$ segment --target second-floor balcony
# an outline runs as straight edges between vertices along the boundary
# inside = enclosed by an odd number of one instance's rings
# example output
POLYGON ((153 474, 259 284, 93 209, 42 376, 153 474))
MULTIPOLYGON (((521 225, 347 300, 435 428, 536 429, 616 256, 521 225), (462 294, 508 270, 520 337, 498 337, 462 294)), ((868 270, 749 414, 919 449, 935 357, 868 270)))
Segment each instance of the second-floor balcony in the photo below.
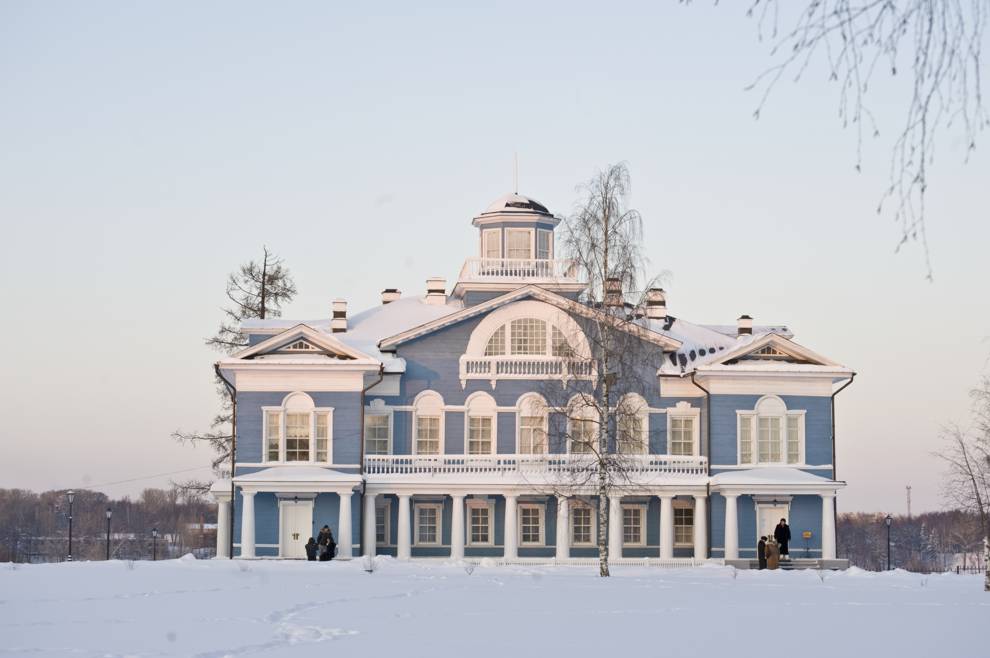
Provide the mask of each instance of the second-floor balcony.
POLYGON ((549 379, 559 379, 563 382, 576 379, 594 379, 596 375, 596 364, 594 360, 569 357, 559 357, 542 355, 524 356, 509 355, 501 356, 484 356, 476 357, 464 355, 459 359, 459 377, 463 388, 467 380, 478 379, 490 381, 493 387, 499 379, 521 379, 526 380, 549 379))
MULTIPOLYGON (((447 454, 443 455, 366 455, 364 466, 366 475, 508 475, 539 476, 589 473, 596 469, 596 457, 585 454, 534 454, 466 455, 447 454)), ((616 455, 615 468, 629 477, 667 475, 705 476, 707 472, 707 458, 702 456, 648 455, 616 455)))
POLYGON ((577 283, 578 270, 576 261, 568 259, 536 259, 490 258, 473 257, 466 260, 459 276, 459 281, 484 282, 505 282, 512 281, 527 282, 550 281, 566 283, 577 283))

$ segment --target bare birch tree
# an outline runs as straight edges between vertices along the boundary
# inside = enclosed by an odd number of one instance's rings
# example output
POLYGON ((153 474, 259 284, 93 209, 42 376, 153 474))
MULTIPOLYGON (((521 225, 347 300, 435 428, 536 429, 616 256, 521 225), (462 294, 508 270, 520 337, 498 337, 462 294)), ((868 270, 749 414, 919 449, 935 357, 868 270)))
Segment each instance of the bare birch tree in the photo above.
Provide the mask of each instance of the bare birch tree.
POLYGON ((938 456, 948 465, 946 476, 943 482, 943 495, 947 502, 960 509, 974 513, 978 516, 984 541, 985 591, 990 592, 990 377, 984 377, 980 387, 971 392, 974 402, 974 420, 972 428, 968 431, 952 425, 942 433, 947 446, 938 456))
POLYGON ((575 214, 565 222, 561 243, 564 251, 573 259, 588 285, 580 300, 579 320, 591 354, 576 355, 572 336, 554 336, 554 356, 570 357, 585 376, 546 384, 549 408, 565 424, 552 434, 570 443, 572 456, 557 485, 561 496, 592 489, 597 497, 598 526, 597 539, 600 576, 609 577, 609 547, 606 534, 609 522, 609 498, 630 481, 630 455, 639 451, 638 442, 647 440, 641 406, 634 401, 643 398, 651 383, 647 373, 653 373, 652 386, 656 385, 655 373, 662 357, 659 350, 645 349, 643 327, 636 322, 638 304, 627 301, 651 284, 644 277, 645 263, 641 253, 642 219, 637 211, 628 207, 630 180, 625 164, 609 166, 579 189, 583 198, 575 214))
POLYGON ((747 88, 758 90, 761 96, 753 115, 758 119, 777 83, 787 74, 797 83, 818 62, 823 60, 829 80, 837 85, 838 115, 843 127, 853 127, 856 134, 855 170, 861 171, 863 135, 879 137, 881 128, 868 102, 881 74, 894 78, 907 68, 909 95, 902 124, 896 130, 889 162, 889 182, 876 209, 879 215, 888 203, 900 233, 897 249, 909 241, 920 241, 924 251, 928 279, 933 277, 926 236, 926 197, 937 136, 943 132, 954 133, 953 141, 964 140, 968 155, 975 149, 977 136, 990 124, 982 99, 982 52, 990 0, 807 0, 787 4, 779 0, 751 0, 746 14, 756 21, 759 40, 770 40, 773 63, 747 88))
MULTIPOLYGON (((241 265, 238 270, 229 274, 225 292, 230 304, 222 309, 223 317, 216 334, 205 341, 207 345, 225 354, 232 354, 248 344, 240 332, 240 324, 247 319, 260 319, 280 317, 283 305, 288 304, 296 294, 295 284, 288 269, 281 259, 264 247, 261 263, 253 260, 241 265)), ((233 401, 229 390, 219 378, 215 376, 216 389, 220 402, 220 411, 215 415, 208 432, 184 432, 176 429, 171 437, 178 442, 193 445, 205 444, 211 448, 214 454, 211 465, 216 477, 228 477, 233 435, 233 401)), ((209 487, 209 482, 190 480, 178 485, 187 490, 205 492, 209 487)))

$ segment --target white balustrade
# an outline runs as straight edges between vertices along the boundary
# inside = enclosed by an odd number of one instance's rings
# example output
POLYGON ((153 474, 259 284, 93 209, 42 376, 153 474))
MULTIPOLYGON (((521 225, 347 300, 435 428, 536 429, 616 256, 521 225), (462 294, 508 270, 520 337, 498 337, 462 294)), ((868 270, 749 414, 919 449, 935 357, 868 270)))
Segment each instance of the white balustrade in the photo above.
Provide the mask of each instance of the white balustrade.
MULTIPOLYGON (((590 471, 596 468, 596 458, 590 455, 558 454, 544 454, 466 455, 446 454, 442 455, 366 455, 365 460, 365 471, 366 475, 455 474, 519 474, 530 475, 590 471)), ((659 474, 704 475, 708 472, 706 457, 661 455, 615 455, 617 467, 631 474, 659 474)))
POLYGON ((577 282, 577 263, 569 259, 519 259, 485 258, 474 257, 466 260, 459 276, 459 281, 480 281, 529 280, 577 282))
POLYGON ((594 379, 596 375, 595 361, 590 359, 547 356, 492 356, 474 357, 462 356, 459 361, 459 377, 462 383, 470 379, 481 379, 494 381, 500 379, 544 379, 549 378, 566 380, 575 379, 594 379))

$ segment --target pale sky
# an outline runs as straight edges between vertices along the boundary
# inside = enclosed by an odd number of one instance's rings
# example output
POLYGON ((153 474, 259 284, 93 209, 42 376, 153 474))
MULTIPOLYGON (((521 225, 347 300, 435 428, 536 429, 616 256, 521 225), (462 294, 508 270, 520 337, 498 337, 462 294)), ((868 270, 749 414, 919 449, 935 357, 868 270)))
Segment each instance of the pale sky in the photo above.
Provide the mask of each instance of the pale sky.
POLYGON ((285 317, 327 316, 332 298, 346 297, 352 313, 377 303, 382 287, 422 294, 428 276, 454 277, 477 244, 470 218, 511 188, 513 153, 519 153, 519 191, 566 215, 576 202, 575 186, 609 163, 625 160, 633 177, 633 204, 645 216, 646 249, 656 270, 669 270, 669 313, 695 322, 728 323, 747 312, 759 323, 787 323, 798 341, 857 370, 856 382, 838 398, 838 477, 850 483, 839 499, 840 510, 905 512, 905 485, 913 485, 913 510, 939 509, 939 426, 967 420, 968 392, 988 368, 990 312, 984 288, 990 278, 986 140, 965 166, 962 137, 949 133, 940 140, 930 185, 928 237, 936 280, 929 284, 919 244, 894 253, 898 230, 874 209, 887 180, 887 148, 901 120, 905 90, 878 83, 874 103, 884 133, 866 144, 863 174, 855 174, 855 135, 836 121, 836 87, 816 68, 798 85, 783 81, 758 122, 751 117, 758 97, 742 88, 771 62, 742 6, 665 3, 504 3, 488 9, 433 3, 24 3, 0 2, 0 210, 4 309, 0 335, 7 349, 0 385, 1 487, 44 489, 140 480, 96 487, 116 496, 190 476, 207 476, 208 451, 175 445, 168 436, 175 428, 206 428, 216 407, 211 368, 218 355, 202 344, 219 322, 225 275, 268 245, 286 260, 300 291, 285 317))

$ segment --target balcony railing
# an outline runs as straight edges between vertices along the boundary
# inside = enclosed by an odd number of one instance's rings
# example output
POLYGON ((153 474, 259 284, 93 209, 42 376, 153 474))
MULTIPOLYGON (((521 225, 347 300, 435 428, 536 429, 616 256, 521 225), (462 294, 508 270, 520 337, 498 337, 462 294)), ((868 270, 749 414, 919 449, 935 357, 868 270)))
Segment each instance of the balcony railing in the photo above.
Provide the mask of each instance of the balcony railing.
MULTIPOLYGON (((588 455, 560 454, 533 455, 366 455, 365 460, 365 473, 369 475, 400 475, 423 474, 431 475, 512 474, 534 475, 578 473, 595 469, 595 458, 588 455)), ((676 474, 681 475, 707 475, 707 458, 698 456, 650 455, 623 455, 617 461, 617 467, 632 475, 676 474)))
POLYGON ((569 259, 520 259, 480 258, 476 257, 466 259, 461 271, 459 280, 480 282, 513 280, 524 281, 544 281, 577 282, 577 262, 569 259))
POLYGON ((596 375, 595 361, 587 359, 545 356, 499 356, 477 357, 462 356, 459 361, 459 377, 463 388, 467 380, 476 379, 491 380, 493 387, 498 379, 560 379, 564 382, 575 379, 594 379, 596 375))

